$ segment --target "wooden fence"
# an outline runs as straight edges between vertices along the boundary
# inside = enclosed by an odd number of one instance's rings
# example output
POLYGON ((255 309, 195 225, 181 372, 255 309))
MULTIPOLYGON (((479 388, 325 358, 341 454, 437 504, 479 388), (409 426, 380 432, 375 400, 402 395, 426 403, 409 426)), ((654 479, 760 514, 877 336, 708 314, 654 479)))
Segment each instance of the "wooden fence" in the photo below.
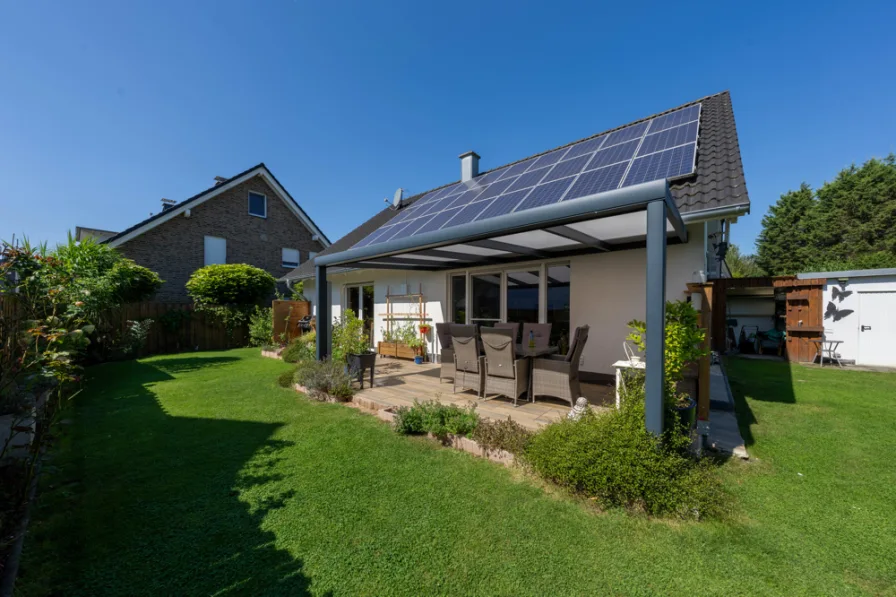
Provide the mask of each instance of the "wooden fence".
MULTIPOLYGON (((225 327, 211 315, 194 309, 192 304, 183 303, 142 302, 125 305, 107 312, 98 327, 101 334, 114 340, 120 338, 127 331, 130 321, 153 320, 144 348, 140 352, 140 356, 155 354, 202 350, 218 350, 246 345, 248 341, 248 327, 244 325, 236 328, 232 338, 228 338, 225 327)), ((6 341, 6 337, 18 325, 17 316, 18 303, 16 295, 0 295, 0 347, 6 341)), ((110 358, 108 353, 103 358, 110 358)))
POLYGON ((232 338, 228 338, 225 327, 211 315, 194 309, 192 304, 177 303, 142 302, 125 305, 120 308, 112 310, 106 317, 107 324, 111 326, 113 334, 117 333, 122 334, 128 329, 128 321, 153 320, 144 348, 139 352, 143 355, 201 350, 218 350, 246 345, 248 341, 248 328, 244 325, 235 329, 232 338))

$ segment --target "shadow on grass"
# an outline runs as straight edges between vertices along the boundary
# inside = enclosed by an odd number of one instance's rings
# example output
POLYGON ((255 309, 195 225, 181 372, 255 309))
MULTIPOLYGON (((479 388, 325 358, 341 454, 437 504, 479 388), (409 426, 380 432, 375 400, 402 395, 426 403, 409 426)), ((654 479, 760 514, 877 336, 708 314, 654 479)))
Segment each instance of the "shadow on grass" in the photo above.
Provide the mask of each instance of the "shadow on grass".
POLYGON ((753 400, 786 404, 796 404, 793 386, 792 369, 791 364, 785 361, 749 359, 734 356, 725 358, 725 367, 735 404, 735 410, 741 435, 747 447, 756 444, 752 430, 753 426, 761 424, 750 407, 747 397, 753 400))
POLYGON ((46 479, 19 583, 22 594, 157 595, 309 594, 310 579, 304 574, 302 561, 276 546, 274 534, 261 529, 265 516, 295 498, 295 491, 271 491, 269 485, 283 480, 276 467, 293 443, 271 439, 281 424, 168 416, 147 386, 171 382, 171 373, 224 365, 235 358, 198 356, 159 360, 149 364, 134 361, 103 368, 101 383, 94 383, 81 402, 69 438, 53 464, 57 472, 46 479))

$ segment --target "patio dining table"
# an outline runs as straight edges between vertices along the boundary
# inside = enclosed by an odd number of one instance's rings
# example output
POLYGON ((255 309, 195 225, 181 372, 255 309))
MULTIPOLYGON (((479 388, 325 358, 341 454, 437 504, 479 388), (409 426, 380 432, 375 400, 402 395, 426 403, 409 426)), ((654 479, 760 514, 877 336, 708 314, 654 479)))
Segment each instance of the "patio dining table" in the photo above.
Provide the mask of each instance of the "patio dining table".
POLYGON ((525 357, 530 360, 529 383, 527 397, 527 401, 534 402, 534 397, 532 394, 532 383, 533 377, 532 367, 535 358, 551 355, 559 352, 559 347, 555 346, 551 346, 531 347, 527 344, 515 344, 516 355, 519 357, 525 357))

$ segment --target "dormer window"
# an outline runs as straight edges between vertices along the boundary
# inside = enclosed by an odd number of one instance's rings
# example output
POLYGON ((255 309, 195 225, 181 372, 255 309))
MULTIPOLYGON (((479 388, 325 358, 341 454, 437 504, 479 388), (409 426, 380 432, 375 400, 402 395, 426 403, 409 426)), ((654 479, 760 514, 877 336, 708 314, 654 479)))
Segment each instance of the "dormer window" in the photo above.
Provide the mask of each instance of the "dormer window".
POLYGON ((248 214, 254 216, 264 218, 266 218, 266 196, 260 193, 250 191, 248 194, 248 214))

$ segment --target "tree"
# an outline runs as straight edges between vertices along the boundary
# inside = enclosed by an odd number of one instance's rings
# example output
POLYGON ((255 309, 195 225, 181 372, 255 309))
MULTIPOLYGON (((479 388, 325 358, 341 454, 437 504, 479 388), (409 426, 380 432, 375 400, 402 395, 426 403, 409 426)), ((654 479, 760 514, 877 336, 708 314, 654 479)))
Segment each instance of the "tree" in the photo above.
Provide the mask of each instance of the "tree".
POLYGON ((793 273, 800 271, 811 255, 811 228, 815 203, 812 189, 804 182, 798 190, 789 192, 781 196, 777 203, 769 208, 769 212, 762 220, 763 228, 757 239, 757 265, 771 275, 777 275, 793 273))
POLYGON ((892 154, 881 160, 872 158, 860 167, 854 165, 841 171, 833 181, 825 183, 815 193, 805 182, 798 190, 784 194, 763 219, 763 229, 757 241, 757 263, 770 274, 775 275, 811 271, 839 269, 862 269, 896 266, 896 157, 892 154))
POLYGON ((753 255, 742 255, 737 245, 731 244, 728 248, 725 258, 726 264, 733 278, 754 277, 766 276, 765 272, 756 262, 756 257, 753 255))
POLYGON ((213 313, 224 324, 227 335, 232 341, 235 328, 246 322, 256 306, 271 296, 276 288, 276 280, 267 272, 259 268, 245 264, 217 264, 203 267, 195 271, 187 282, 186 289, 196 305, 197 309, 213 313))

